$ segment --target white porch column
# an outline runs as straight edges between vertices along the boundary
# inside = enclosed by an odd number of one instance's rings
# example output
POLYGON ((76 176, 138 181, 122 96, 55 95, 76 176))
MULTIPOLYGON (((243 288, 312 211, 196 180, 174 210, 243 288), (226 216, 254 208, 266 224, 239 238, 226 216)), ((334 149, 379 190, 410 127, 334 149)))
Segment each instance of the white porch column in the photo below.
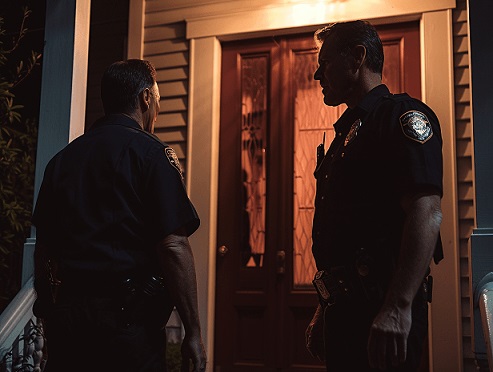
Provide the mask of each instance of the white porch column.
POLYGON ((201 227, 191 236, 190 240, 196 262, 200 319, 203 331, 203 335, 208 357, 208 364, 207 371, 212 371, 214 364, 213 358, 214 354, 214 317, 216 250, 218 176, 219 162, 220 80, 221 48, 218 39, 214 37, 209 37, 190 40, 190 84, 189 107, 189 123, 187 165, 187 187, 190 197, 196 208, 201 219, 201 227))
POLYGON ((130 59, 134 58, 137 59, 143 59, 144 39, 145 9, 145 0, 129 0, 129 14, 127 40, 128 38, 127 49, 127 58, 130 59))
MULTIPOLYGON (((47 0, 45 31, 45 44, 42 59, 42 81, 37 152, 35 176, 34 201, 36 201, 46 165, 53 155, 84 131, 88 56, 90 21, 90 0, 47 0)), ((33 256, 35 240, 35 232, 32 228, 31 236, 25 244, 24 249, 22 284, 23 286, 33 273, 33 256)))
POLYGON ((452 16, 452 9, 423 13, 421 23, 421 43, 423 100, 434 110, 440 120, 443 142, 443 197, 441 202, 443 215, 441 233, 445 259, 437 266, 432 266, 432 274, 434 278, 433 299, 430 308, 430 372, 454 371, 462 371, 462 331, 459 257, 458 206, 456 163, 456 153, 454 97, 454 82, 452 16))

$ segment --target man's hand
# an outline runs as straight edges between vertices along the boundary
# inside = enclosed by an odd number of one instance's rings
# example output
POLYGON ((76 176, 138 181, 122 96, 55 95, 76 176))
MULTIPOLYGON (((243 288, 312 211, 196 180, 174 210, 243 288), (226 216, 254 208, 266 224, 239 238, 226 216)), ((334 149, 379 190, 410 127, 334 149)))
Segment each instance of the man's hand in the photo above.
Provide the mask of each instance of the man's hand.
POLYGON ((383 308, 376 317, 370 329, 368 345, 368 353, 369 363, 372 368, 377 368, 385 371, 390 364, 395 367, 405 362, 407 355, 407 341, 411 326, 412 321, 411 314, 411 305, 400 308, 396 306, 383 308))
POLYGON ((182 361, 181 368, 182 372, 190 372, 190 360, 193 365, 192 372, 204 372, 206 367, 206 355, 201 336, 197 298, 197 287, 194 261, 192 251, 184 229, 180 229, 174 233, 169 235, 160 241, 156 247, 159 260, 167 287, 175 304, 185 329, 185 336, 181 348, 182 361))
POLYGON ((408 194, 403 197, 401 204, 406 215, 398 261, 382 308, 371 326, 368 344, 368 354, 370 366, 382 370, 405 362, 407 355, 407 342, 412 322, 412 316, 411 309, 413 300, 428 270, 435 248, 442 218, 439 195, 430 190, 429 193, 408 194))
POLYGON ((321 361, 325 361, 325 355, 323 333, 323 311, 320 305, 317 308, 313 317, 305 332, 306 342, 306 346, 308 350, 313 357, 317 358, 321 361))
POLYGON ((190 372, 190 361, 192 362, 193 366, 192 372, 205 372, 206 368, 206 361, 207 361, 205 349, 200 336, 192 337, 185 336, 181 348, 181 354, 182 358, 181 367, 181 372, 190 372))

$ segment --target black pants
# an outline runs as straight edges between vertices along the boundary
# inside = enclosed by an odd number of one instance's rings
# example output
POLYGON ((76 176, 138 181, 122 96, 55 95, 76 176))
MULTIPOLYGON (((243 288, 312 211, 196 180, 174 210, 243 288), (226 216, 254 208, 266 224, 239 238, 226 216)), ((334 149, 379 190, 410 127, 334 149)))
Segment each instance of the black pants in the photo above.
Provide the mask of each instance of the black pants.
POLYGON ((70 295, 61 293, 57 300, 57 304, 46 320, 45 330, 47 339, 47 350, 48 358, 45 372, 105 372, 112 371, 135 372, 139 371, 158 372, 166 371, 166 360, 165 356, 166 338, 164 327, 173 307, 164 303, 156 303, 129 323, 126 315, 121 310, 121 301, 114 298, 93 297, 84 295, 70 295))
MULTIPOLYGON (((326 308, 324 319, 325 349, 327 372, 336 372, 352 371, 365 372, 376 371, 375 369, 371 369, 368 362, 367 349, 369 330, 375 316, 380 308, 380 304, 371 303, 360 297, 356 296, 326 308)), ((424 343, 426 339, 428 327, 428 304, 420 290, 413 303, 412 310, 412 325, 407 345, 407 359, 405 363, 397 368, 388 368, 386 372, 416 372, 420 366, 424 343)))

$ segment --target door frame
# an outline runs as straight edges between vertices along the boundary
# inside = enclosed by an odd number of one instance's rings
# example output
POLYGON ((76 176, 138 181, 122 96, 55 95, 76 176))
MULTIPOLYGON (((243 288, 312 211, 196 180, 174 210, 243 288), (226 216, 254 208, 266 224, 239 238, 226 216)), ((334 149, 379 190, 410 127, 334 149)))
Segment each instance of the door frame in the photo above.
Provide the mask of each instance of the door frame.
POLYGON ((215 281, 217 214, 219 123, 220 100, 221 58, 221 41, 313 31, 320 25, 336 21, 349 20, 348 16, 370 20, 376 24, 393 23, 420 19, 422 99, 434 109, 442 124, 444 167, 444 197, 442 201, 443 217, 441 233, 447 258, 438 266, 432 268, 435 279, 434 300, 430 308, 430 371, 462 371, 462 330, 458 238, 458 202, 456 182, 453 49, 452 42, 452 10, 455 6, 455 0, 439 0, 432 2, 389 6, 389 0, 377 0, 371 3, 371 8, 356 0, 347 0, 343 6, 326 5, 333 13, 317 12, 315 7, 321 2, 312 1, 311 12, 305 15, 299 7, 294 21, 295 4, 287 4, 187 20, 187 37, 190 41, 190 79, 188 147, 187 156, 187 186, 189 194, 201 217, 201 228, 190 238, 196 259, 200 314, 209 360, 209 371, 213 367, 215 281))

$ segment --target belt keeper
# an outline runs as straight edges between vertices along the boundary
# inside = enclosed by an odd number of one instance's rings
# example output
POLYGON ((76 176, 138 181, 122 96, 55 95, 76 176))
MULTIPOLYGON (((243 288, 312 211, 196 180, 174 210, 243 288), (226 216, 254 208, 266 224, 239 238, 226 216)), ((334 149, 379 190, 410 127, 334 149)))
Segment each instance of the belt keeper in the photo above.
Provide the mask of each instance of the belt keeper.
POLYGON ((321 305, 331 306, 335 304, 339 296, 347 294, 349 290, 345 284, 344 280, 337 278, 331 273, 324 270, 321 270, 316 273, 314 278, 312 282, 318 294, 321 305))

